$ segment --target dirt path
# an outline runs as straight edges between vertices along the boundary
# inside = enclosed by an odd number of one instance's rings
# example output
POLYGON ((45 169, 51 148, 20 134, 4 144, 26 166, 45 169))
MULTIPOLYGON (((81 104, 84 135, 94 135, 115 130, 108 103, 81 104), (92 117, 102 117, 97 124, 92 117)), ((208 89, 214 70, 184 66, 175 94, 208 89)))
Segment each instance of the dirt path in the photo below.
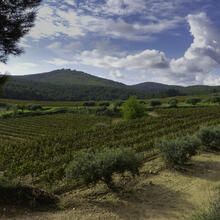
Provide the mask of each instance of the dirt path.
POLYGON ((37 219, 41 220, 52 219, 60 219, 65 220, 74 219, 86 219, 90 220, 95 219, 114 220, 123 219, 140 220, 144 219, 159 220, 172 220, 183 219, 183 216, 189 216, 203 204, 207 204, 213 195, 213 190, 215 186, 220 185, 220 154, 204 153, 193 158, 192 165, 182 172, 169 171, 162 168, 161 162, 157 159, 146 163, 141 172, 141 176, 133 180, 129 179, 124 193, 120 195, 112 194, 102 183, 96 187, 88 189, 83 188, 74 192, 63 195, 60 204, 68 208, 64 211, 51 213, 47 212, 39 212, 33 213, 27 212, 16 217, 12 217, 9 219, 37 219))

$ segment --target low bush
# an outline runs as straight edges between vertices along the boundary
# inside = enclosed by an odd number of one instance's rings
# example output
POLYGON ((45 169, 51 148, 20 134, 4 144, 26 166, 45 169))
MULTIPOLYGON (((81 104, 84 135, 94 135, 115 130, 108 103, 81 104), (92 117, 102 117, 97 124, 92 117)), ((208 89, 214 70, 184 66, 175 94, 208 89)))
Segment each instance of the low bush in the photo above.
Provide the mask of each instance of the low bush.
POLYGON ((197 136, 201 141, 202 145, 208 150, 220 150, 220 126, 215 126, 217 127, 205 127, 199 128, 201 129, 197 132, 197 136))
POLYGON ((171 140, 163 139, 156 141, 155 145, 158 150, 159 148, 161 158, 168 167, 182 166, 183 165, 190 160, 191 157, 195 155, 200 145, 200 144, 199 140, 195 137, 191 136, 183 136, 185 137, 180 137, 171 140))
POLYGON ((115 185, 112 177, 114 173, 122 174, 126 171, 130 172, 134 176, 139 174, 139 169, 142 165, 143 161, 142 157, 133 150, 129 148, 128 149, 114 148, 108 149, 110 148, 105 148, 101 150, 91 151, 82 151, 76 154, 73 160, 66 169, 66 176, 68 181, 78 180, 82 179, 86 185, 99 183, 99 181, 103 181, 109 188, 113 190, 115 189, 115 185))
POLYGON ((96 103, 92 101, 88 102, 84 102, 83 105, 84 106, 96 106, 96 103))
POLYGON ((110 104, 109 102, 101 102, 100 101, 99 106, 103 106, 107 107, 111 105, 110 104))
POLYGON ((32 111, 41 110, 42 108, 42 106, 37 104, 27 104, 26 107, 26 109, 32 111))
POLYGON ((210 102, 213 103, 218 103, 220 106, 220 97, 218 96, 214 96, 210 98, 210 102))
POLYGON ((196 98, 188 98, 185 102, 188 104, 196 105, 198 103, 202 101, 200 100, 202 99, 198 98, 194 97, 196 98))
POLYGON ((168 100, 168 102, 169 106, 170 104, 170 107, 177 107, 178 101, 177 99, 172 99, 168 100))
POLYGON ((152 107, 161 105, 162 103, 158 100, 152 100, 151 99, 150 104, 152 107))

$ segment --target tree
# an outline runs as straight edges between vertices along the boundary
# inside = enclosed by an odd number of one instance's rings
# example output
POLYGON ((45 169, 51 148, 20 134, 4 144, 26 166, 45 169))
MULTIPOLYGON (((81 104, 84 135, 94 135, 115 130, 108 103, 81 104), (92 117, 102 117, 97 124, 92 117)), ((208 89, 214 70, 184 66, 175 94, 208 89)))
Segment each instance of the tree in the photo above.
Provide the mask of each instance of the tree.
MULTIPOLYGON (((36 9, 40 4, 41 0, 0 0, 0 62, 6 63, 10 54, 15 55, 19 55, 24 51, 17 45, 20 39, 26 34, 27 34, 31 27, 33 27, 36 14, 36 9)), ((8 79, 8 75, 0 76, 0 87, 2 87, 8 79)))
POLYGON ((145 108, 143 104, 140 104, 140 103, 136 98, 135 96, 131 96, 128 100, 126 100, 124 104, 122 106, 122 114, 125 119, 135 119, 143 116, 144 114, 145 108))
POLYGON ((22 37, 27 34, 31 27, 33 27, 36 14, 36 9, 40 4, 41 0, 1 0, 0 3, 0 62, 6 63, 7 59, 10 54, 15 55, 19 55, 24 51, 17 44, 22 37))

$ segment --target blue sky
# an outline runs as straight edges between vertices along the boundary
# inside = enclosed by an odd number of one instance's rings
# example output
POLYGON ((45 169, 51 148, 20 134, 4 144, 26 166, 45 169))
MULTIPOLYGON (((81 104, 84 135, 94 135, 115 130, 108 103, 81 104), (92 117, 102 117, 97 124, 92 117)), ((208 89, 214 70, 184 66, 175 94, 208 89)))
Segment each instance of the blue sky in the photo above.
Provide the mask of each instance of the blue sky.
POLYGON ((187 85, 203 84, 210 85, 220 85, 220 0, 109 0, 44 0, 38 11, 35 27, 21 40, 20 45, 25 49, 25 53, 18 57, 11 57, 6 65, 0 64, 1 69, 15 75, 23 75, 44 72, 56 69, 69 68, 86 72, 95 75, 129 84, 133 84, 148 81, 152 81, 170 84, 187 85))

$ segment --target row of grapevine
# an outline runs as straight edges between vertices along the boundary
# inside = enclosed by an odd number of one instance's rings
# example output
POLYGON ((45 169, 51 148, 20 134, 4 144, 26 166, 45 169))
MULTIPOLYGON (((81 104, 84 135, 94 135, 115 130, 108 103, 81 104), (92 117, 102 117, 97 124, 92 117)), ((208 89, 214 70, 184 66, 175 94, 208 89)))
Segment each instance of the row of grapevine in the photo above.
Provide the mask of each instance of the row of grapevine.
POLYGON ((128 121, 122 121, 118 123, 111 123, 112 119, 105 117, 97 117, 89 115, 66 114, 42 116, 2 120, 0 122, 0 146, 0 155, 1 159, 0 164, 0 170, 4 170, 8 174, 19 176, 30 174, 45 181, 55 181, 63 178, 64 170, 67 164, 72 160, 73 156, 77 150, 91 148, 95 149, 105 147, 132 147, 139 151, 147 151, 152 150, 155 139, 165 136, 171 138, 175 136, 181 136, 194 133, 201 125, 215 125, 220 123, 220 107, 214 107, 191 108, 157 109, 158 118, 149 116, 140 119, 128 121), (104 126, 93 126, 99 122, 105 123, 104 126), (20 141, 12 141, 16 139, 20 141))

